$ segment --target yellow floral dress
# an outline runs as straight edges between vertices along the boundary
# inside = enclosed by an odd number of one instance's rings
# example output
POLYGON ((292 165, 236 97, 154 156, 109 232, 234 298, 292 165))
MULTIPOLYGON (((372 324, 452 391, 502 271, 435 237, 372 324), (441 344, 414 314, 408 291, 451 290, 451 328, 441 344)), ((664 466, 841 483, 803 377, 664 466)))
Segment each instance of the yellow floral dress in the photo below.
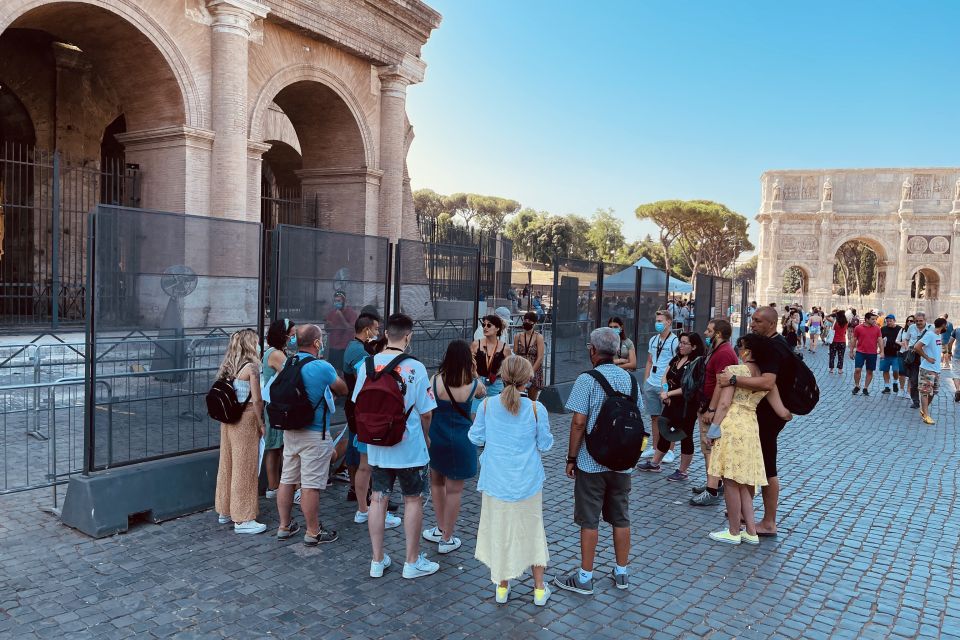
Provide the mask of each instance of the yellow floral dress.
MULTIPOLYGON (((710 458, 709 475, 727 478, 741 484, 766 487, 767 483, 762 455, 759 434, 759 428, 755 409, 767 392, 737 388, 734 393, 733 401, 721 425, 721 437, 714 445, 710 458)), ((726 367, 724 371, 742 377, 747 377, 752 374, 746 365, 738 364, 726 367)))

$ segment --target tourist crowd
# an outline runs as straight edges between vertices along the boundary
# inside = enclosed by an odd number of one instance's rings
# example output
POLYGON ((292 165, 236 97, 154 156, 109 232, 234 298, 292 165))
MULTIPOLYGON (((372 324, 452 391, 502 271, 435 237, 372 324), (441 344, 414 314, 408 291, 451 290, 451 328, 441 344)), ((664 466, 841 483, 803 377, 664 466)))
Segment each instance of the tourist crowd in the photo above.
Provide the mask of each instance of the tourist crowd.
MULTIPOLYGON (((261 533, 268 527, 257 521, 260 457, 265 470, 268 498, 275 498, 280 520, 275 538, 286 541, 302 531, 292 508, 299 503, 305 546, 336 542, 338 533, 320 520, 320 497, 338 467, 347 467, 350 484, 348 499, 358 502, 353 522, 367 526, 371 549, 369 576, 380 579, 393 562, 385 547, 384 529, 404 527, 403 577, 411 579, 436 573, 441 565, 421 551, 422 540, 436 545, 438 555, 453 553, 463 545, 458 520, 466 480, 477 477, 477 490, 482 494, 479 526, 475 533, 475 557, 489 568, 498 604, 510 598, 510 581, 532 572, 535 604, 544 605, 552 594, 543 574, 549 560, 542 505, 545 474, 541 456, 554 445, 547 409, 536 399, 544 386, 545 342, 536 325, 544 318, 538 310, 524 314, 511 341, 509 308, 484 317, 474 342, 452 340, 434 376, 409 353, 415 322, 402 313, 383 320, 370 307, 354 313, 339 299, 325 325, 334 328, 327 337, 318 325, 279 320, 269 326, 262 356, 258 334, 246 329, 233 333, 219 373, 244 405, 240 419, 221 425, 221 450, 215 506, 221 524, 233 523, 236 533, 261 533), (329 425, 341 396, 348 427, 334 436, 329 425), (428 482, 436 523, 424 529, 424 499, 428 482), (390 498, 398 488, 403 505, 402 518, 390 498), (295 423, 296 406, 306 407, 306 417, 295 423)), ((593 594, 600 520, 612 526, 615 563, 608 575, 617 589, 629 588, 631 473, 656 473, 675 460, 674 446, 680 442, 679 464, 667 481, 687 482, 697 440, 707 471, 689 501, 692 506, 727 505, 726 526, 708 534, 717 543, 755 545, 777 533, 778 480, 777 438, 793 416, 787 406, 802 364, 801 350, 815 352, 819 341, 829 347, 829 373, 842 372, 845 355, 854 361, 854 394, 869 395, 878 358, 886 392, 912 398, 924 422, 933 424, 929 405, 939 386, 939 373, 958 337, 945 316, 928 325, 923 313, 913 314, 901 327, 891 313, 879 327, 876 312, 863 314, 791 306, 784 313, 752 303, 747 311, 750 330, 735 340, 731 324, 724 318, 711 319, 702 335, 691 330, 687 305, 674 304, 657 312, 640 377, 636 350, 620 317, 610 317, 607 326, 591 331, 586 347, 593 368, 577 377, 564 407, 572 414, 565 473, 573 482, 573 519, 580 530, 580 566, 554 578, 553 586, 582 594, 593 594), (649 415, 649 439, 626 469, 613 465, 590 444, 610 429, 613 398, 619 410, 649 415), (753 509, 755 488, 760 487, 764 511, 758 521, 753 509)))

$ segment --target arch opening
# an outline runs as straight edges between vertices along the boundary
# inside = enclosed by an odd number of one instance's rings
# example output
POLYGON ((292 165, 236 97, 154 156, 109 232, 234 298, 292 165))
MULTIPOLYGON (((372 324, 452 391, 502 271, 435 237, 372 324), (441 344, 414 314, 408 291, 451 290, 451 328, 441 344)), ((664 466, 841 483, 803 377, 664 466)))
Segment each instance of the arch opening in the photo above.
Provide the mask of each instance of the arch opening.
POLYGON ((781 292, 785 294, 789 294, 797 296, 799 300, 803 300, 809 291, 810 273, 806 268, 796 265, 787 268, 783 274, 781 292))
POLYGON ((855 297, 861 298, 882 292, 885 282, 885 255, 882 247, 878 242, 863 238, 855 238, 842 243, 835 252, 833 274, 833 294, 848 298, 855 297))
POLYGON ((910 295, 911 299, 920 300, 938 300, 941 280, 939 274, 931 268, 922 267, 915 270, 910 279, 910 295))

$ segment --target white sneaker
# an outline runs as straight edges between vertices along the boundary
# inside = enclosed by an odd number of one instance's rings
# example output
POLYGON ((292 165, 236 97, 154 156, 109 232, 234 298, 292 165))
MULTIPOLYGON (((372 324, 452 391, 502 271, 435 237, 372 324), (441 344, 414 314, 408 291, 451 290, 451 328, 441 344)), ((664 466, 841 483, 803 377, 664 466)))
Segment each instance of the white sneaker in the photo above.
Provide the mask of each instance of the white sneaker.
POLYGON ((440 566, 438 563, 430 561, 425 558, 424 554, 420 554, 416 562, 411 564, 405 562, 402 574, 402 577, 406 579, 412 579, 433 574, 439 570, 440 566))
POLYGON ((266 530, 267 526, 254 520, 235 524, 234 529, 235 533, 242 534, 258 534, 263 532, 266 530))
POLYGON ((301 501, 301 489, 297 489, 294 494, 293 502, 297 505, 300 505, 301 501))
POLYGON ((509 601, 510 588, 509 581, 507 587, 501 587, 498 585, 496 585, 495 590, 495 600, 497 604, 505 604, 509 601))
POLYGON ((379 562, 375 561, 371 561, 370 570, 370 577, 374 578, 378 578, 382 577, 385 569, 391 566, 392 563, 390 557, 384 552, 383 560, 379 562))
POLYGON ((276 498, 277 490, 273 490, 267 489, 265 495, 266 499, 272 499, 276 498))
POLYGON ((654 448, 650 447, 645 450, 641 453, 640 459, 646 459, 651 458, 655 455, 654 448))
POLYGON ((534 589, 534 604, 537 606, 545 606, 547 602, 550 597, 551 592, 549 587, 545 582, 543 590, 534 589))
POLYGON ((387 512, 385 519, 385 529, 391 529, 399 527, 402 523, 402 518, 394 514, 387 512))
POLYGON ((368 512, 355 511, 354 522, 359 524, 363 524, 368 522, 369 516, 368 512))
POLYGON ((227 524, 231 522, 231 520, 230 516, 222 515, 218 514, 218 523, 222 525, 227 524))
POLYGON ((668 464, 674 463, 676 460, 676 456, 672 450, 668 450, 668 451, 664 456, 662 460, 663 463, 668 464))
POLYGON ((438 543, 442 541, 443 537, 442 533, 437 526, 432 528, 424 530, 422 533, 422 537, 426 540, 432 542, 438 543))
POLYGON ((462 546, 462 542, 458 537, 454 537, 449 541, 440 541, 438 548, 438 553, 443 554, 449 553, 458 549, 462 546))

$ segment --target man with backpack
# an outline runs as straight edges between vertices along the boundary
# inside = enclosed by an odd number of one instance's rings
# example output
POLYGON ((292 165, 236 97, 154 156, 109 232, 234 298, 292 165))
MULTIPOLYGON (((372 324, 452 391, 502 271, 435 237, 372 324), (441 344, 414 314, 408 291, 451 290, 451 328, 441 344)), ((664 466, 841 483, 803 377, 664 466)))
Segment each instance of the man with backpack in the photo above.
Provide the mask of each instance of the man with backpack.
MULTIPOLYGON (((732 376, 724 371, 718 377, 718 384, 724 386, 731 384, 741 388, 758 391, 769 391, 776 385, 785 405, 800 362, 777 329, 778 314, 772 307, 762 307, 753 314, 750 331, 771 339, 773 350, 769 357, 757 363, 762 375, 747 377, 732 376)), ((768 485, 761 488, 764 508, 763 517, 756 525, 757 535, 761 537, 772 537, 777 535, 776 519, 779 496, 779 484, 777 466, 777 437, 787 423, 775 413, 765 397, 756 408, 761 448, 768 485)))
POLYGON ((437 406, 424 365, 407 353, 413 334, 413 320, 405 314, 393 314, 387 320, 385 330, 386 346, 380 354, 368 357, 358 369, 353 401, 358 440, 367 445, 367 457, 371 472, 372 496, 367 520, 372 549, 370 576, 378 579, 391 564, 391 559, 384 551, 384 533, 389 494, 398 481, 404 502, 404 530, 406 541, 406 559, 402 574, 404 578, 410 579, 433 574, 439 569, 439 564, 428 560, 419 551, 423 509, 422 493, 425 487, 426 467, 429 462, 429 429, 433 411, 437 406))
POLYGON ((630 548, 629 496, 631 488, 631 472, 641 453, 644 431, 642 422, 643 400, 634 377, 612 362, 620 344, 619 333, 605 326, 590 333, 589 353, 594 369, 578 376, 565 408, 572 412, 566 475, 575 480, 574 507, 574 521, 580 527, 581 567, 565 575, 555 577, 555 584, 563 589, 589 595, 594 591, 593 572, 600 516, 612 526, 616 564, 610 576, 618 589, 629 589, 627 570, 630 548))
POLYGON ((281 524, 277 533, 278 540, 288 540, 300 529, 291 514, 295 487, 299 482, 301 489, 300 505, 305 521, 304 545, 310 546, 337 541, 338 535, 336 531, 324 529, 319 520, 319 493, 326 488, 334 446, 329 434, 329 414, 325 397, 328 390, 335 395, 347 395, 347 385, 328 362, 319 359, 323 335, 319 326, 309 324, 299 326, 297 332, 298 353, 290 358, 270 386, 271 403, 268 407, 272 427, 283 430, 284 445, 282 473, 276 501, 281 524), (304 404, 306 417, 299 411, 295 399, 299 397, 304 404), (301 420, 307 424, 301 427, 301 420))

